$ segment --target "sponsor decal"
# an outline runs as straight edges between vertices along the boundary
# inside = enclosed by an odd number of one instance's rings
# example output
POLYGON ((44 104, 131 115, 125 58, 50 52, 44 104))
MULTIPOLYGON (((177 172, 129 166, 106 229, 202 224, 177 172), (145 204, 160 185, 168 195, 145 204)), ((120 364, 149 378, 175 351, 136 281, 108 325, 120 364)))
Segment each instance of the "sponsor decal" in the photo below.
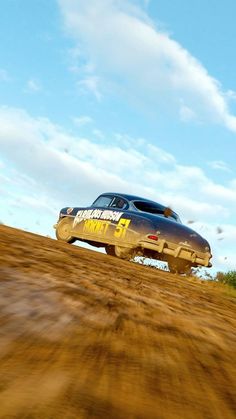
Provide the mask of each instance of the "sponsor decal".
POLYGON ((93 219, 88 219, 84 221, 83 232, 85 233, 92 234, 96 234, 104 236, 106 235, 108 228, 110 224, 110 221, 99 220, 93 219))
POLYGON ((68 207, 67 212, 68 215, 72 213, 73 209, 74 208, 69 208, 68 207))
POLYGON ((118 222, 123 214, 123 212, 118 211, 106 210, 94 209, 90 209, 88 210, 79 210, 76 215, 74 221, 74 226, 75 226, 79 223, 84 220, 95 219, 118 222))
POLYGON ((128 219, 121 218, 116 228, 114 235, 117 238, 121 238, 121 239, 125 237, 128 227, 131 221, 132 220, 128 219))

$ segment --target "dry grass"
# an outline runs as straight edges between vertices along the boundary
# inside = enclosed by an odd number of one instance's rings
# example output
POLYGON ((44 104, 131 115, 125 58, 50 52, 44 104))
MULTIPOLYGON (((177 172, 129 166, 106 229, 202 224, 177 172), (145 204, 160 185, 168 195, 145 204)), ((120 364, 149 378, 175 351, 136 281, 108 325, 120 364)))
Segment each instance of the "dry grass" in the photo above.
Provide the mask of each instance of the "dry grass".
POLYGON ((235 299, 233 294, 225 295, 225 288, 193 278, 182 278, 168 273, 118 260, 112 257, 54 241, 50 239, 0 226, 0 311, 1 337, 0 358, 0 418, 7 418, 151 418, 228 419, 235 418, 236 363, 235 358, 236 340, 235 299))

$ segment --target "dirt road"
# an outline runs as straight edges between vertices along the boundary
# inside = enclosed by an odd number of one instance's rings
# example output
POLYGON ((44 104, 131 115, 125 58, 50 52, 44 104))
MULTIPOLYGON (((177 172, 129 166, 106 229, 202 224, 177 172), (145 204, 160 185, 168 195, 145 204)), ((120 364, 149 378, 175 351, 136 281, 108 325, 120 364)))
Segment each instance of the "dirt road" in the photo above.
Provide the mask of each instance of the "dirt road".
POLYGON ((51 239, 0 226, 0 414, 0 418, 41 418, 46 419, 71 418, 129 418, 230 419, 236 417, 236 336, 235 297, 226 295, 219 286, 195 279, 180 277, 151 268, 119 260, 113 257, 58 242, 51 239))

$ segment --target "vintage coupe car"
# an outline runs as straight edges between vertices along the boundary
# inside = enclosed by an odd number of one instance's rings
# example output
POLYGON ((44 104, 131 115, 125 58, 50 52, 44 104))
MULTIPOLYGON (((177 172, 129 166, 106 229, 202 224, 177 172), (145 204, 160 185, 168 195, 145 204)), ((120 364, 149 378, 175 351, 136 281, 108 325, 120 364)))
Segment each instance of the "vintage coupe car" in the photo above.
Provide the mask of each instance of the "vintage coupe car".
POLYGON ((150 200, 131 195, 116 193, 104 193, 98 197, 90 207, 68 207, 61 209, 58 221, 55 226, 57 239, 69 243, 79 240, 97 247, 104 247, 107 254, 128 260, 138 255, 167 262, 171 272, 186 273, 193 267, 201 266, 212 267, 210 260, 212 256, 209 244, 206 240, 193 230, 182 224, 178 215, 169 208, 150 200))

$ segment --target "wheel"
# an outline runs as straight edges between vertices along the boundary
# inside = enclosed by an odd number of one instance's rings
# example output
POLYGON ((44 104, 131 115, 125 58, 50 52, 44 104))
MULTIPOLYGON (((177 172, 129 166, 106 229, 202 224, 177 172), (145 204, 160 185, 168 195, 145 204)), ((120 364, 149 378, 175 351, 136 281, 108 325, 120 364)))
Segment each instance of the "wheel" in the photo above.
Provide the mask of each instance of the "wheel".
POLYGON ((191 272, 192 265, 187 261, 186 260, 174 259, 174 258, 168 261, 169 272, 176 274, 184 274, 189 275, 191 272))
POLYGON ((114 246, 110 245, 107 245, 105 248, 107 254, 111 256, 116 256, 114 246))
POLYGON ((68 217, 65 217, 61 219, 57 225, 56 230, 56 236, 58 240, 63 241, 68 243, 72 243, 76 241, 76 239, 70 234, 72 227, 73 220, 72 219, 68 217))
POLYGON ((134 256, 134 252, 133 249, 128 248, 119 246, 107 245, 105 249, 107 254, 111 256, 115 256, 122 259, 126 260, 130 260, 134 256))

